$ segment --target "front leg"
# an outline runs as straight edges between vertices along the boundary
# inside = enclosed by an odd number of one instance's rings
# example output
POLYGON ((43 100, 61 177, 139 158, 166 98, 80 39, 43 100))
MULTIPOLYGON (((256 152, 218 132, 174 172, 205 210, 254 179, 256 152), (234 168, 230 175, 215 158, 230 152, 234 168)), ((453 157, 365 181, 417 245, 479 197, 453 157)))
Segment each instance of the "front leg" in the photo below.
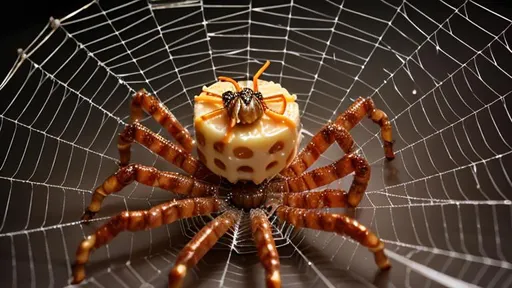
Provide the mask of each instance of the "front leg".
POLYGON ((199 197, 209 195, 214 195, 218 194, 218 186, 202 182, 196 178, 171 172, 160 171, 155 168, 136 164, 132 164, 120 168, 117 172, 106 179, 101 185, 97 187, 92 196, 92 199, 90 203, 82 217, 82 220, 90 220, 100 209, 105 197, 113 193, 117 193, 134 181, 149 186, 158 187, 164 190, 183 195, 193 197, 199 197))
POLYGON ((353 139, 349 132, 358 123, 366 116, 367 116, 381 127, 381 136, 384 142, 384 152, 388 160, 393 160, 395 156, 393 151, 392 128, 391 124, 387 116, 382 110, 376 109, 373 101, 369 98, 358 98, 352 105, 333 122, 330 122, 321 128, 304 149, 300 151, 287 168, 281 171, 281 175, 288 177, 300 176, 305 171, 336 141, 341 149, 347 154, 352 152, 354 143, 353 139))
POLYGON ((159 135, 153 132, 146 127, 136 121, 135 123, 127 125, 123 131, 119 134, 118 143, 118 147, 120 158, 120 166, 127 166, 131 157, 131 146, 134 141, 138 142, 166 160, 191 175, 199 179, 206 180, 217 183, 220 179, 218 176, 214 175, 205 165, 182 148, 170 142, 159 135))
POLYGON ((155 97, 149 94, 145 89, 140 89, 134 96, 131 105, 131 119, 132 123, 138 122, 143 116, 143 110, 145 110, 161 125, 166 128, 170 135, 180 144, 183 149, 189 153, 193 150, 195 143, 189 132, 185 129, 165 105, 164 105, 155 97))
POLYGON ((348 204, 352 207, 356 207, 360 202, 368 185, 371 173, 371 168, 366 159, 359 155, 354 153, 351 153, 344 156, 337 161, 329 165, 321 167, 305 173, 299 176, 288 178, 282 182, 284 186, 280 191, 299 192, 311 190, 328 184, 338 179, 340 179, 354 172, 354 176, 352 184, 348 192, 348 204))
POLYGON ((323 212, 313 209, 308 209, 296 208, 285 206, 279 206, 276 211, 278 217, 281 221, 285 221, 296 227, 301 227, 330 232, 334 232, 340 235, 346 235, 353 239, 373 252, 376 264, 382 270, 387 270, 392 267, 384 251, 384 244, 374 233, 370 231, 356 220, 345 215, 323 212))

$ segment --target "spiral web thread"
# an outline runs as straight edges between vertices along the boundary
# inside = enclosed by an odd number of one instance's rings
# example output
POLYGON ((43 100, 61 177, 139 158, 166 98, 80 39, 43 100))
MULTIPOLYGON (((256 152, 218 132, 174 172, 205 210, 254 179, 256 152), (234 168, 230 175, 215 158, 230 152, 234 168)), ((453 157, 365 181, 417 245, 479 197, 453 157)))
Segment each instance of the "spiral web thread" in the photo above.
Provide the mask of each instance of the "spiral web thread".
MULTIPOLYGON (((511 91, 511 18, 474 1, 429 1, 428 5, 415 1, 375 1, 370 5, 361 5, 360 1, 326 1, 321 3, 293 0, 222 3, 218 1, 147 2, 93 1, 63 18, 51 20, 29 46, 19 50, 19 57, 1 84, 0 131, 2 137, 0 179, 2 183, 0 229, 4 287, 67 286, 77 244, 103 221, 121 210, 145 209, 172 198, 169 193, 135 184, 106 199, 104 207, 92 224, 85 225, 79 221, 95 187, 117 169, 116 135, 128 119, 131 94, 143 87, 158 97, 192 133, 192 99, 204 85, 212 84, 220 74, 244 81, 268 59, 272 64, 262 78, 280 83, 299 98, 304 128, 304 145, 323 124, 335 118, 358 96, 370 96, 392 119, 397 157, 392 163, 384 161, 378 128, 366 119, 351 131, 359 151, 372 164, 372 178, 365 197, 353 215, 382 238, 395 267, 389 274, 378 274, 370 252, 349 239, 324 232, 293 229, 271 218, 281 260, 284 286, 331 287, 357 283, 367 286, 453 286, 462 284, 491 287, 509 287, 512 283, 512 250, 506 246, 512 239, 512 214, 510 198, 511 120, 507 98, 511 91)), ((85 284, 95 287, 165 287, 168 271, 180 249, 210 218, 198 217, 149 231, 120 234, 111 244, 93 253, 85 284)), ((189 280, 196 285, 234 287, 244 283, 263 284, 263 276, 250 235, 247 214, 191 272, 189 280)), ((174 169, 143 147, 135 144, 132 161, 168 170, 174 169)), ((324 165, 338 159, 342 152, 335 144, 314 166, 324 165)), ((164 136, 165 132, 148 117, 143 123, 164 136)), ((348 189, 350 176, 328 186, 348 189)))

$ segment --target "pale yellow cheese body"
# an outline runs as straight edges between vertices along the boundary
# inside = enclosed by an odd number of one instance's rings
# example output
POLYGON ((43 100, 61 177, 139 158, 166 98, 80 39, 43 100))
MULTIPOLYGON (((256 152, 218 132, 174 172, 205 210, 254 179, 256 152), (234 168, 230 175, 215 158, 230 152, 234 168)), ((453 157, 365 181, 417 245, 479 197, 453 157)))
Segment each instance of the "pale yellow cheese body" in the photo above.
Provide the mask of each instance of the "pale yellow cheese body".
MULTIPOLYGON (((257 121, 249 125, 235 125, 232 136, 224 145, 222 141, 225 135, 228 124, 228 118, 227 113, 223 113, 219 116, 207 121, 199 121, 199 117, 222 107, 222 104, 195 103, 194 110, 194 126, 196 134, 198 154, 203 162, 212 172, 225 178, 230 182, 235 183, 241 180, 250 180, 257 184, 276 175, 283 169, 288 166, 296 155, 300 144, 300 122, 299 107, 296 101, 296 95, 292 95, 278 83, 259 80, 258 87, 264 98, 275 95, 283 94, 287 100, 287 105, 284 115, 289 118, 296 124, 294 129, 281 122, 277 122, 265 115, 257 121)), ((208 87, 203 87, 202 96, 209 92, 220 95, 227 90, 235 91, 234 85, 228 82, 217 82, 208 87)), ((253 88, 253 81, 240 81, 239 84, 242 88, 246 87, 253 88)), ((282 103, 270 103, 269 107, 279 111, 282 103)))

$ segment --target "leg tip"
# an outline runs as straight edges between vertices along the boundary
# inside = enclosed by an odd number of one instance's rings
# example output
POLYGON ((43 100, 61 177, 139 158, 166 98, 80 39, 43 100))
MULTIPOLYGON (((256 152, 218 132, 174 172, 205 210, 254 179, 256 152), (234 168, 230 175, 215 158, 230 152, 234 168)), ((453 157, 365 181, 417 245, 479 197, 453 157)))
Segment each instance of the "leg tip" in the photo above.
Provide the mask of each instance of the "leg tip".
POLYGON ((380 268, 381 271, 387 271, 391 269, 392 267, 389 261, 384 262, 386 263, 381 264, 379 268, 380 268))
POLYGON ((184 277, 186 276, 187 271, 187 267, 183 264, 178 264, 178 265, 174 267, 171 271, 169 275, 169 282, 168 287, 171 288, 181 288, 183 284, 184 277))
POLYGON ((393 147, 394 141, 385 141, 384 144, 384 152, 387 160, 390 161, 394 160, 395 159, 395 155, 393 149, 393 147))
POLYGON ((74 268, 72 279, 71 281, 71 285, 76 285, 82 282, 85 278, 85 273, 84 266, 79 264, 77 264, 74 268))
POLYGON ((86 221, 90 220, 95 216, 96 212, 93 212, 88 209, 84 212, 84 213, 81 218, 81 220, 86 221))

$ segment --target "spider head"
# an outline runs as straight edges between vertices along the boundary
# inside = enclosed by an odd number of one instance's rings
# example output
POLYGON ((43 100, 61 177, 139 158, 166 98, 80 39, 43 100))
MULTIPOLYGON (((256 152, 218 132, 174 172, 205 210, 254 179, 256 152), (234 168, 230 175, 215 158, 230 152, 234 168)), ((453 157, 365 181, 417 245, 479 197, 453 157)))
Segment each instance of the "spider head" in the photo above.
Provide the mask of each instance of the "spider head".
POLYGON ((263 115, 265 108, 262 101, 263 100, 263 96, 261 92, 256 92, 251 89, 246 87, 237 92, 231 91, 227 91, 222 94, 222 98, 224 107, 227 111, 230 118, 236 124, 251 124, 255 122, 260 119, 263 115))

